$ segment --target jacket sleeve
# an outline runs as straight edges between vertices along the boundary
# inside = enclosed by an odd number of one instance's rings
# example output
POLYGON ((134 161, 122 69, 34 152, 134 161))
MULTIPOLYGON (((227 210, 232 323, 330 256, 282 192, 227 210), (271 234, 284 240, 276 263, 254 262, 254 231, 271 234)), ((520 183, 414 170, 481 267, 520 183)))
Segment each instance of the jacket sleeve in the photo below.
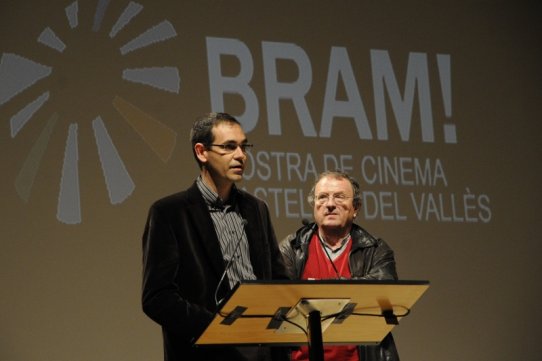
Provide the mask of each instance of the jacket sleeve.
POLYGON ((276 280, 289 279, 289 275, 288 275, 284 260, 279 249, 279 245, 272 224, 268 208, 265 202, 260 201, 259 203, 260 213, 263 219, 262 221, 266 228, 267 242, 269 249, 270 253, 271 271, 271 279, 276 280))
POLYGON ((374 280, 396 280, 398 279, 394 254, 393 250, 381 239, 376 239, 376 245, 369 254, 370 254, 370 259, 366 264, 366 269, 363 276, 359 279, 374 280))
MULTIPOLYGON (((360 279, 377 280, 398 280, 396 269, 396 265, 393 250, 388 246, 386 242, 381 239, 376 239, 375 247, 369 248, 373 251, 370 254, 372 259, 367 264, 368 268, 366 274, 360 279)), ((399 361, 399 357, 395 343, 392 334, 388 333, 379 345, 364 346, 360 346, 361 359, 367 361, 399 361)))
POLYGON ((366 361, 400 361, 399 356, 392 334, 388 333, 379 345, 360 346, 360 354, 361 360, 366 361))
POLYGON ((143 237, 143 271, 142 304, 144 313, 163 327, 178 335, 186 342, 190 342, 200 335, 213 318, 213 314, 201 306, 189 302, 182 298, 176 278, 179 267, 179 247, 169 219, 163 216, 154 204, 150 209, 143 237))
POLYGON ((283 261, 287 270, 288 278, 293 280, 296 279, 296 273, 297 275, 296 269, 295 252, 292 247, 292 243, 295 238, 295 233, 289 235, 279 242, 279 247, 283 261))

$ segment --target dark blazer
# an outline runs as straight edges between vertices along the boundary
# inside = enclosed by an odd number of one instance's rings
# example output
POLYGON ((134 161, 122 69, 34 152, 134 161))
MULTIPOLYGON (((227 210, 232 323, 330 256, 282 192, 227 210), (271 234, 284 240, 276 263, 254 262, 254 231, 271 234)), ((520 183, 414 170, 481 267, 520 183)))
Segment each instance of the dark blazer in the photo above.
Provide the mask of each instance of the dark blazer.
MULTIPOLYGON (((196 347, 193 344, 211 321, 216 310, 214 293, 220 278, 224 271, 225 267, 218 239, 206 204, 195 182, 188 190, 168 196, 155 202, 150 208, 143 236, 143 279, 142 302, 144 312, 162 327, 164 343, 164 357, 166 361, 188 360, 234 360, 239 359, 236 349, 231 347, 208 348, 196 347)), ((266 204, 248 193, 237 189, 238 195, 237 200, 242 217, 247 220, 246 229, 252 267, 257 278, 264 280, 288 278, 286 272, 266 204)), ((227 279, 222 282, 218 300, 229 292, 229 283, 227 279)))

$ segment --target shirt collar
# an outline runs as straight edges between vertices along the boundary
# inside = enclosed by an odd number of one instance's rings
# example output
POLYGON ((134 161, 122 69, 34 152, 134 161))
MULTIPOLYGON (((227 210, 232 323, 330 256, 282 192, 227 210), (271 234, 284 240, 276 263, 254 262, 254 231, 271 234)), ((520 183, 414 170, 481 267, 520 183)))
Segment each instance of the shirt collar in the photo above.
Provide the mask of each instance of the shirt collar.
POLYGON ((196 183, 206 203, 210 209, 221 210, 226 210, 234 205, 237 197, 237 189, 234 183, 231 191, 230 196, 227 202, 224 202, 218 195, 215 191, 214 191, 206 184, 201 175, 196 179, 196 183))
POLYGON ((317 234, 321 242, 320 243, 329 250, 334 253, 338 252, 343 249, 348 242, 351 238, 351 235, 349 234, 343 238, 340 242, 340 246, 338 248, 334 249, 333 249, 324 241, 319 232, 317 232, 317 234))

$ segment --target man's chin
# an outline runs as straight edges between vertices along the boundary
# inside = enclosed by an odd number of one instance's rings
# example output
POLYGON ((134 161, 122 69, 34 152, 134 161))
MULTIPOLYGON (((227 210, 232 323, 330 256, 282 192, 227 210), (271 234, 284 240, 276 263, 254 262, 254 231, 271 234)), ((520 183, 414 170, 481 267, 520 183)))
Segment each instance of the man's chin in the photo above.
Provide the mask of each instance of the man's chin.
POLYGON ((238 182, 243 180, 243 174, 231 174, 228 178, 232 181, 234 182, 238 182))
POLYGON ((332 231, 336 231, 341 229, 345 226, 338 220, 334 221, 324 221, 321 225, 321 227, 327 230, 332 231))
POLYGON ((342 225, 337 221, 331 221, 327 220, 329 221, 324 221, 321 225, 321 227, 330 228, 334 228, 339 227, 342 225))

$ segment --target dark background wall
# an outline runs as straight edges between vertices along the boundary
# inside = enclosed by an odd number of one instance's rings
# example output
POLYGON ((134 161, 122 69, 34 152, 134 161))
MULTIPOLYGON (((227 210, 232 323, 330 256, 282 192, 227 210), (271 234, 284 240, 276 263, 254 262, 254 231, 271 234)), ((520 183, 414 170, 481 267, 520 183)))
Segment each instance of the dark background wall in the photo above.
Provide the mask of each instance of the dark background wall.
POLYGON ((148 207, 153 200, 188 187, 199 173, 188 146, 188 132, 195 117, 203 112, 224 110, 240 118, 255 146, 251 156, 252 165, 242 186, 268 201, 279 239, 294 231, 311 212, 305 199, 317 172, 341 167, 360 180, 364 191, 364 207, 357 221, 374 234, 386 239, 395 250, 401 279, 431 280, 431 287, 394 332, 403 360, 537 360, 542 351, 538 337, 541 274, 539 241, 542 71, 540 5, 525 1, 378 1, 188 1, 8 1, 0 3, 0 158, 1 162, 0 251, 0 359, 14 361, 63 360, 161 360, 160 328, 142 314, 140 307, 141 237, 148 207))

